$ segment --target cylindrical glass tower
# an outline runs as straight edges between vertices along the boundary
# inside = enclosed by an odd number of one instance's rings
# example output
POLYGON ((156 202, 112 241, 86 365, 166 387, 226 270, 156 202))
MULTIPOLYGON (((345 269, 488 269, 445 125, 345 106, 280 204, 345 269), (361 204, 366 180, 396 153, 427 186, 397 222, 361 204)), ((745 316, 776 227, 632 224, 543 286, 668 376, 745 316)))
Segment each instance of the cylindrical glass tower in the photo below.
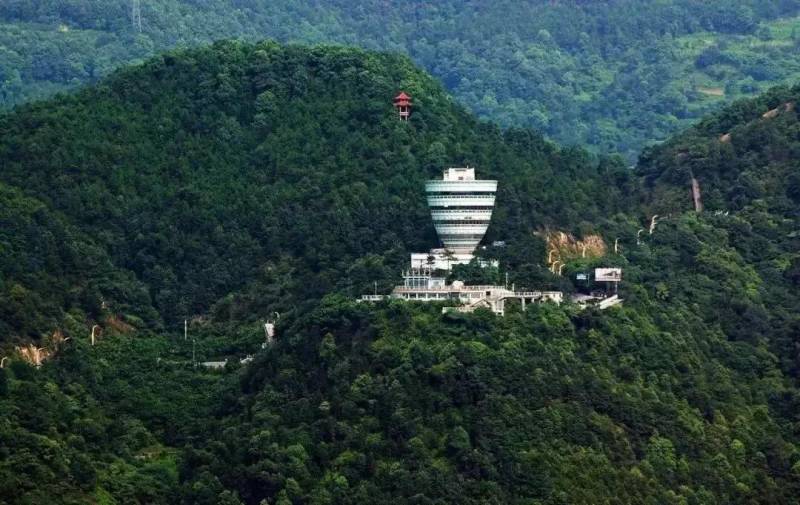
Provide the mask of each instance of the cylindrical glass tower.
POLYGON ((474 168, 450 168, 444 171, 442 180, 431 180, 426 182, 426 193, 428 203, 437 233, 445 248, 458 256, 471 255, 486 233, 491 219, 497 186, 497 180, 476 180, 474 168))

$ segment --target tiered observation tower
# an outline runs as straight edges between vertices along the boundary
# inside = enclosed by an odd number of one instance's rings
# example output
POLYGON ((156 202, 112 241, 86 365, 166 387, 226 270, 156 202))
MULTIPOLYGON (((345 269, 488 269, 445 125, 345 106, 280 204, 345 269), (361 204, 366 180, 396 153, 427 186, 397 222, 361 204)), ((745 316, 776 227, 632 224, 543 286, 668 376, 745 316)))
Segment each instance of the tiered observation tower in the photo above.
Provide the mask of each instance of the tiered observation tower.
POLYGON ((442 180, 431 180, 426 182, 426 196, 436 231, 444 247, 444 251, 432 251, 435 256, 444 255, 454 264, 469 262, 474 251, 487 231, 492 215, 497 187, 497 180, 476 180, 474 168, 449 168, 444 171, 442 180))

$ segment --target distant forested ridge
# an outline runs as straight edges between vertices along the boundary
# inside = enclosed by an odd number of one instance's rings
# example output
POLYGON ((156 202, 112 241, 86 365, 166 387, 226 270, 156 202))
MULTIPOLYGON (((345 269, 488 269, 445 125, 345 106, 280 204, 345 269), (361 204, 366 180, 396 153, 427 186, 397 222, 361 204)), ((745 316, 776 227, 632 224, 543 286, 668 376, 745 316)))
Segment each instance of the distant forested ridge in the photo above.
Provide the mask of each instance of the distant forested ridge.
POLYGON ((469 109, 504 126, 531 126, 563 144, 584 145, 603 153, 620 152, 632 160, 643 146, 660 141, 731 99, 755 94, 777 84, 800 80, 800 65, 796 57, 800 41, 800 0, 672 0, 658 3, 648 0, 599 1, 461 1, 423 2, 322 0, 318 2, 242 0, 233 1, 142 0, 142 33, 132 25, 130 0, 91 1, 87 0, 5 0, 0 7, 0 106, 7 107, 98 79, 122 64, 139 61, 174 46, 190 46, 230 37, 310 43, 331 42, 406 53, 435 76, 469 109))
POLYGON ((739 101, 644 154, 635 171, 619 157, 594 157, 581 148, 560 148, 533 131, 480 122, 405 56, 353 49, 226 41, 198 49, 173 51, 121 70, 80 91, 25 105, 0 116, 0 348, 7 359, 0 371, 0 497, 12 504, 86 503, 219 505, 418 504, 795 504, 800 491, 800 248, 797 167, 800 87, 775 89, 753 100, 739 101), (360 293, 390 289, 411 252, 437 245, 422 191, 426 180, 447 166, 465 164, 500 182, 488 243, 504 239, 507 247, 488 247, 479 254, 499 259, 515 285, 576 291, 575 274, 601 265, 623 267, 622 306, 606 311, 582 310, 570 303, 511 309, 504 319, 487 312, 444 315, 440 306, 395 302, 367 305, 352 301, 360 293), (606 255, 566 257, 563 277, 545 268, 547 229, 605 241, 606 255), (399 122, 390 101, 400 88, 415 97, 411 122, 399 122), (263 349, 265 320, 277 318, 277 340, 263 349), (22 354, 43 351, 50 357, 37 369, 22 354), (694 212, 691 189, 694 178, 706 210, 694 212), (228 360, 217 372, 194 363, 228 360))

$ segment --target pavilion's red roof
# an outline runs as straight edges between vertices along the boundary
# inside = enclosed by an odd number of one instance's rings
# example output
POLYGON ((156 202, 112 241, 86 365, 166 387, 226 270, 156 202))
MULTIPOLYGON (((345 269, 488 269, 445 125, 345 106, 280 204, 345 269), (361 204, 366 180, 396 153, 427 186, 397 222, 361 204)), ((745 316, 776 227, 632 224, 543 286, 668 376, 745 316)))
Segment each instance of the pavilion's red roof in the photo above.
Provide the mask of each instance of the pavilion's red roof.
POLYGON ((404 92, 402 90, 394 99, 395 101, 406 100, 410 100, 411 97, 404 92))

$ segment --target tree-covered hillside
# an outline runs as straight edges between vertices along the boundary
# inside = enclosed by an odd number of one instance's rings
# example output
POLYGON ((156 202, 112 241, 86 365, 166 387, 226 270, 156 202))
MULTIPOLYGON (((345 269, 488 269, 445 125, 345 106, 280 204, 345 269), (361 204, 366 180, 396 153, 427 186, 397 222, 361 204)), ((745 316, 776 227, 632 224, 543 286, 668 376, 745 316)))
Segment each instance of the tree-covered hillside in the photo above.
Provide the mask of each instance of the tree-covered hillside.
POLYGON ((559 148, 531 131, 480 123, 405 57, 352 49, 221 42, 208 48, 171 52, 123 70, 77 93, 23 106, 0 117, 0 298, 12 302, 0 312, 3 354, 12 356, 0 373, 0 499, 13 503, 153 503, 283 505, 370 503, 427 504, 794 504, 800 492, 800 327, 798 205, 791 193, 793 159, 798 147, 796 103, 800 89, 779 89, 759 99, 736 104, 645 155, 634 173, 618 157, 595 160, 581 148, 559 148), (489 240, 505 239, 506 248, 489 248, 517 286, 574 289, 574 274, 604 264, 624 267, 623 307, 583 310, 571 303, 511 309, 504 319, 485 312, 444 316, 440 307, 398 302, 355 304, 353 297, 373 289, 388 290, 411 252, 437 245, 423 195, 424 180, 460 163, 500 182, 489 240), (563 278, 548 272, 542 231, 547 227, 585 237, 597 233, 608 246, 603 257, 567 257, 563 278), (28 340, 52 355, 41 368, 29 367, 10 346, 28 340), (400 88, 412 93, 416 105, 410 123, 399 122, 390 100, 400 88), (276 342, 262 350, 263 322, 279 311, 276 342), (691 211, 690 177, 698 180, 708 211, 691 211), (194 361, 229 359, 219 372, 193 366, 194 361), (94 347, 87 338, 96 323, 100 334, 94 347), (651 233, 646 230, 653 212, 661 216, 651 233), (188 339, 183 340, 183 318, 190 318, 188 339))
POLYGON ((142 31, 131 23, 131 1, 47 0, 6 0, 0 6, 0 105, 8 106, 96 80, 122 64, 134 62, 175 46, 190 46, 230 37, 310 43, 331 42, 406 53, 440 80, 468 108, 505 126, 532 126, 562 143, 587 145, 600 152, 622 152, 632 159, 644 145, 663 139, 731 98, 755 94, 776 83, 798 81, 800 73, 796 55, 800 39, 799 0, 674 0, 658 2, 647 0, 599 1, 421 1, 405 2, 324 0, 316 2, 246 0, 228 1, 141 1, 142 31))
MULTIPOLYGON (((251 318, 300 306, 336 289, 357 295, 377 280, 384 289, 395 281, 410 252, 438 245, 421 189, 424 181, 452 163, 476 165, 481 175, 503 179, 494 235, 528 245, 535 227, 550 225, 572 228, 617 212, 623 203, 618 188, 602 191, 609 176, 623 183, 631 177, 618 161, 591 162, 585 152, 575 149, 560 150, 528 130, 501 131, 493 125, 481 124, 452 101, 438 83, 412 66, 406 57, 326 47, 315 48, 226 42, 209 48, 166 54, 138 67, 117 72, 99 86, 73 95, 25 106, 0 118, 0 156, 4 161, 0 179, 21 195, 8 201, 10 214, 28 216, 29 197, 76 230, 60 240, 37 236, 29 224, 30 244, 10 233, 9 275, 0 292, 20 306, 38 306, 35 296, 43 296, 66 309, 82 310, 86 323, 115 316, 152 329, 212 311, 251 318), (415 98, 413 118, 407 125, 398 121, 391 100, 403 88, 415 98), (25 252, 32 248, 69 265, 42 268, 25 252), (81 283, 70 283, 58 268, 79 276, 81 283)), ((12 336, 34 337, 51 332, 60 315, 49 308, 47 318, 38 311, 17 310, 5 323, 4 342, 12 336)), ((26 226, 11 217, 15 230, 26 226)))
MULTIPOLYGON (((400 301, 375 309, 333 299, 282 333, 281 342, 249 367, 221 405, 222 421, 213 427, 215 444, 196 444, 186 452, 189 503, 213 504, 225 488, 236 493, 244 503, 335 503, 570 504, 793 503, 800 489, 797 436, 792 410, 798 403, 797 389, 781 374, 764 338, 739 339, 691 307, 696 302, 688 285, 669 294, 669 300, 634 276, 626 307, 606 313, 580 314, 568 308, 543 307, 498 318, 488 313, 454 317, 442 316, 437 307, 418 307, 400 301)), ((734 279, 724 279, 708 266, 702 273, 684 272, 686 284, 709 280, 736 286, 752 274, 745 269, 734 279)), ((718 250, 735 254, 724 240, 706 240, 699 255, 718 250)), ((648 255, 661 259, 680 250, 673 246, 656 244, 648 255)), ((680 226, 683 232, 700 234, 705 226, 687 221, 680 226)))
POLYGON ((647 187, 656 190, 650 199, 655 212, 666 212, 683 210, 693 207, 688 191, 693 176, 699 183, 704 209, 717 212, 741 211, 756 207, 784 218, 798 218, 797 206, 800 201, 800 174, 797 169, 800 156, 800 147, 797 142, 800 127, 796 108, 800 99, 800 87, 788 88, 783 87, 773 89, 753 100, 741 101, 728 108, 704 118, 697 125, 660 146, 647 151, 643 156, 637 172, 646 178, 647 187))
MULTIPOLYGON (((720 323, 743 336, 748 334, 735 328, 741 316, 759 324, 750 336, 767 335, 780 361, 796 376, 800 367, 800 352, 797 290, 800 285, 800 235, 797 231, 800 217, 800 177, 798 173, 800 154, 800 123, 796 106, 800 101, 800 85, 793 88, 777 88, 755 99, 742 101, 704 119, 696 126, 664 144, 645 153, 637 169, 645 189, 643 207, 649 211, 669 218, 693 208, 692 178, 696 179, 705 218, 714 226, 706 233, 727 235, 742 261, 751 266, 761 279, 764 307, 755 311, 742 306, 740 296, 719 301, 728 307, 719 309, 724 315, 720 323)), ((724 256, 716 253, 716 259, 722 260, 724 256)), ((729 271, 731 264, 720 271, 729 271)))

